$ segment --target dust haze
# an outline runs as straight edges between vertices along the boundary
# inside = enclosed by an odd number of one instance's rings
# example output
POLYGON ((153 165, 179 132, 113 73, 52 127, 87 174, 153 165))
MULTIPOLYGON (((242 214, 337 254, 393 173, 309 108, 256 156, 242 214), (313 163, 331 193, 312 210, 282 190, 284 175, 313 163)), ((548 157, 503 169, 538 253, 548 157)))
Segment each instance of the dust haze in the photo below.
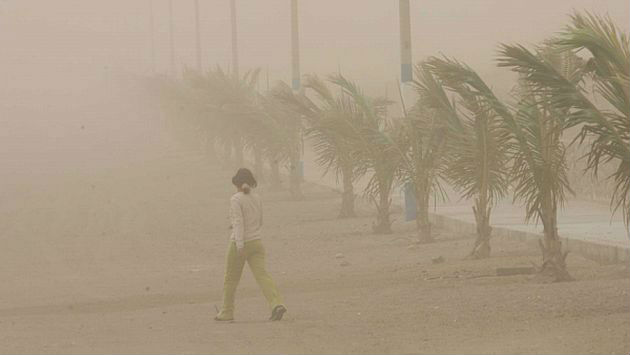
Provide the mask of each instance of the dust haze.
MULTIPOLYGON (((312 115, 295 107, 309 90, 292 90, 291 0, 236 1, 239 75, 258 70, 258 80, 248 88, 257 97, 236 107, 255 107, 260 118, 282 103, 298 120, 275 122, 284 135, 286 122, 300 122, 285 143, 276 132, 261 140, 217 109, 222 90, 204 92, 190 83, 219 78, 206 73, 234 73, 230 0, 198 0, 199 49, 197 53, 195 0, 172 1, 171 13, 168 0, 82 1, 1 0, 0 5, 0 261, 0 353, 627 353, 630 349, 630 287, 628 231, 623 186, 620 206, 614 214, 609 206, 620 198, 612 176, 623 161, 607 161, 596 178, 583 157, 591 146, 569 144, 582 126, 576 123, 561 137, 566 146, 567 198, 558 206, 557 227, 572 282, 546 282, 539 277, 548 261, 542 219, 527 219, 523 200, 512 202, 518 179, 492 204, 492 249, 482 258, 473 257, 479 220, 471 208, 476 198, 463 198, 454 180, 446 176, 428 200, 430 223, 420 220, 421 202, 404 191, 416 176, 403 176, 403 167, 388 167, 392 182, 386 196, 370 189, 370 179, 377 175, 372 156, 351 180, 352 191, 319 160, 312 115), (285 299, 289 311, 282 322, 267 322, 268 310, 254 277, 246 269, 238 290, 236 320, 228 325, 212 321, 221 301, 230 223, 228 213, 234 171, 243 165, 254 170, 261 184, 257 189, 265 203, 264 243, 268 253, 267 266, 285 299), (352 213, 344 216, 347 201, 352 201, 352 213)), ((531 49, 565 29, 574 13, 590 13, 610 19, 626 36, 630 28, 630 3, 621 0, 433 1, 410 0, 411 61, 415 65, 432 56, 455 58, 475 70, 501 100, 512 100, 519 75, 497 65, 500 44, 520 44, 531 49)), ((351 80, 367 97, 389 99, 385 121, 395 121, 404 115, 402 103, 399 1, 298 0, 300 76, 317 75, 344 101, 344 89, 327 80, 333 74, 351 80)), ((446 90, 459 111, 465 98, 446 90)), ((611 106, 600 97, 592 100, 608 110, 611 106)))

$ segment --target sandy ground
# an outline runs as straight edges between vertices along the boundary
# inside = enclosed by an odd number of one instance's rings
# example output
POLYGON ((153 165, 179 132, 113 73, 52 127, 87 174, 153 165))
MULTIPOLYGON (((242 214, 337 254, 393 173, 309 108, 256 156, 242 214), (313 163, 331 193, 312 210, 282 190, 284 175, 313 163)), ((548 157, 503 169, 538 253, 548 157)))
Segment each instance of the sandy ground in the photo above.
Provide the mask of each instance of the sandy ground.
POLYGON ((441 234, 435 244, 411 247, 405 237, 411 234, 414 225, 402 223, 402 215, 396 215, 395 235, 371 235, 371 209, 360 206, 361 218, 336 220, 340 196, 329 189, 315 185, 305 185, 305 201, 291 201, 286 193, 261 190, 266 206, 265 242, 269 268, 284 295, 289 311, 282 322, 268 322, 269 310, 248 269, 237 294, 236 322, 214 323, 215 306, 220 306, 222 281, 228 233, 227 201, 232 191, 227 172, 214 171, 204 157, 183 155, 143 162, 89 176, 75 177, 57 185, 15 192, 0 205, 0 261, 0 353, 455 353, 626 354, 630 352, 630 278, 626 265, 600 265, 572 254, 568 260, 570 271, 579 281, 557 284, 541 284, 529 276, 491 277, 497 267, 528 266, 540 258, 534 246, 506 240, 493 240, 493 258, 481 261, 462 260, 472 245, 471 236, 441 234), (433 265, 432 258, 442 256, 446 262, 433 265))

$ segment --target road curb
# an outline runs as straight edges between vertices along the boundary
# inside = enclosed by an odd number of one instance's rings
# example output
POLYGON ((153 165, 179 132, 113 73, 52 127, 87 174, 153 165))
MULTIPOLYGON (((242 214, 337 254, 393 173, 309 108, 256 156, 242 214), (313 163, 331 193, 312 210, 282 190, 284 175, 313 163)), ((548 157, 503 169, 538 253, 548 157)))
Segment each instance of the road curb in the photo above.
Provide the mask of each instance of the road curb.
MULTIPOLYGON (((602 264, 607 264, 626 263, 630 261, 630 248, 603 244, 590 241, 580 240, 576 238, 570 238, 565 236, 561 238, 564 246, 569 252, 576 253, 586 258, 602 264)), ((437 227, 457 233, 476 234, 476 224, 463 221, 458 219, 437 214, 430 214, 430 221, 437 227)), ((500 238, 525 242, 534 242, 542 237, 542 234, 516 230, 503 227, 493 227, 492 234, 492 238, 500 238)))

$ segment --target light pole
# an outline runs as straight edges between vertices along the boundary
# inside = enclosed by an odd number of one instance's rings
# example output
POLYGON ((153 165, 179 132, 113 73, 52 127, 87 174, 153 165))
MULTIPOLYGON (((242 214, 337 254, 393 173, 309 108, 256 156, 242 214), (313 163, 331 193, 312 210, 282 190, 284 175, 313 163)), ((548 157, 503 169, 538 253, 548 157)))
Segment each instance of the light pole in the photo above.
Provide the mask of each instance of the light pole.
MULTIPOLYGON (((236 11, 236 0, 231 0, 231 19, 232 41, 232 74, 235 81, 239 81, 239 74, 238 53, 237 34, 236 11)), ((233 141, 233 146, 235 157, 235 162, 237 166, 242 166, 244 161, 243 150, 243 141, 241 136, 238 132, 234 132, 233 141)))
POLYGON ((171 75, 175 75, 175 64, 174 41, 174 30, 173 7, 173 0, 169 0, 169 28, 170 36, 169 40, 170 52, 170 67, 171 75))
POLYGON ((231 20, 232 42, 232 59, 233 75, 238 78, 239 77, 238 58, 237 32, 236 13, 236 0, 231 0, 231 20))
POLYGON ((413 80, 412 67, 411 37, 410 28, 410 7, 409 0, 399 0, 399 11, 400 33, 401 68, 401 82, 406 83, 413 80))
POLYGON ((295 91, 300 89, 300 77, 299 54, 299 38, 298 15, 298 5, 297 0, 291 0, 291 42, 292 64, 292 87, 295 91))
POLYGON ((401 81, 400 90, 401 103, 403 114, 406 115, 407 108, 406 110, 407 103, 411 103, 413 99, 413 90, 410 84, 413 79, 412 52, 411 34, 410 25, 410 0, 399 0, 399 12, 400 34, 400 50, 401 60, 400 83, 401 81))
POLYGON ((200 32, 199 9, 199 0, 195 0, 194 2, 195 6, 195 19, 196 41, 196 59, 197 69, 200 73, 202 69, 201 58, 201 45, 200 32))
POLYGON ((154 15, 153 0, 149 0, 150 10, 150 27, 151 49, 151 66, 152 74, 155 74, 156 70, 155 46, 154 22, 154 15))
MULTIPOLYGON (((401 103, 402 114, 406 116, 407 112, 406 103, 411 103, 414 97, 413 90, 410 84, 413 79, 413 73, 411 45, 410 16, 410 5, 409 0, 399 0, 400 45, 401 65, 399 90, 401 103)), ((405 221, 417 219, 416 200, 412 184, 406 183, 403 188, 405 207, 405 221)))

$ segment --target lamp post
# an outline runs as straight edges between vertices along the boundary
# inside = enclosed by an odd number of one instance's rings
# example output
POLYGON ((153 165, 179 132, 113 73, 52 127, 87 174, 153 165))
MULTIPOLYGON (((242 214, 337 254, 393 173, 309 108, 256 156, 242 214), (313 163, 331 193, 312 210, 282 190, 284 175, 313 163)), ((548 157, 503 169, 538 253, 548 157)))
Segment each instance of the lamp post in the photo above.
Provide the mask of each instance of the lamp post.
POLYGON ((300 89, 300 74, 299 51, 299 38, 298 15, 298 5, 297 0, 291 0, 291 42, 292 64, 292 87, 295 91, 300 89))
POLYGON ((199 0, 195 0, 194 2, 195 6, 195 20, 196 42, 196 63, 197 69, 200 73, 202 69, 201 58, 201 46, 200 31, 199 8, 199 0))
POLYGON ((406 83, 413 80, 412 63, 411 41, 410 20, 410 5, 409 0, 399 0, 399 11, 400 33, 401 70, 401 82, 406 83))
POLYGON ((155 46, 154 20, 154 15, 153 0, 149 0, 150 12, 150 28, 151 50, 151 68, 152 74, 155 74, 156 70, 155 46))
POLYGON ((174 30, 173 7, 173 0, 169 0, 169 31, 170 35, 169 39, 170 53, 170 67, 171 75, 175 75, 175 64, 174 41, 174 30))
POLYGON ((239 76, 238 52, 237 34, 236 11, 236 0, 231 0, 231 22, 232 44, 232 67, 233 75, 238 78, 239 76))
MULTIPOLYGON (((409 0, 399 0, 400 46, 401 63, 400 76, 400 97, 403 116, 407 114, 407 103, 411 103, 414 98, 413 90, 410 84, 413 79, 413 73, 411 45, 410 16, 410 5, 409 0)), ((408 183, 403 187, 403 191, 405 206, 405 221, 415 220, 417 216, 416 205, 416 200, 412 184, 408 183)))

